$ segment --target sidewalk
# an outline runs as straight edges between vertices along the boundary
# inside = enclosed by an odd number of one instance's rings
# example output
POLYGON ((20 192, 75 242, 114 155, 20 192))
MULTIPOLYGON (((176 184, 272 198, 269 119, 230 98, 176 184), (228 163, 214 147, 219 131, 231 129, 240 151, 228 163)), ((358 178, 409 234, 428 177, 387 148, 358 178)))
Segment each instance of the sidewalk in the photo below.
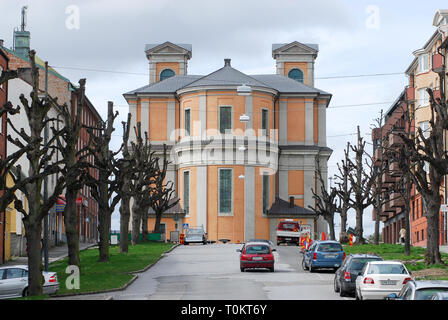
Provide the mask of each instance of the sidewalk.
MULTIPOLYGON (((56 246, 49 248, 48 257, 49 255, 49 263, 60 260, 64 258, 68 255, 68 251, 66 243, 65 245, 60 246, 56 246)), ((28 258, 26 257, 14 257, 14 258, 8 261, 4 264, 0 264, 0 267, 14 265, 27 265, 28 263, 28 258)), ((79 249, 80 251, 97 245, 97 243, 81 243, 80 241, 79 245, 79 249)))

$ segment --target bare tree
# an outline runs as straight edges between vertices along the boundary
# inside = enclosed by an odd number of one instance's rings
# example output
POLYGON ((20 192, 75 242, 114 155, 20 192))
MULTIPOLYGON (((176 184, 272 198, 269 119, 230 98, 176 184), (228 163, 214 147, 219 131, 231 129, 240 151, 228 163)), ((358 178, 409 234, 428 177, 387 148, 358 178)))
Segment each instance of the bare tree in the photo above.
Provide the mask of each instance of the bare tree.
MULTIPOLYGON (((4 192, 1 202, 2 208, 13 198, 15 209, 23 215, 23 220, 28 247, 28 295, 38 295, 42 293, 43 278, 42 273, 43 269, 41 251, 42 222, 56 202, 65 187, 65 178, 62 174, 57 178, 53 192, 46 197, 41 196, 44 179, 51 175, 55 175, 60 172, 60 167, 64 163, 53 161, 53 156, 59 151, 55 141, 62 134, 61 130, 56 130, 55 125, 59 119, 48 118, 49 109, 60 108, 56 100, 48 96, 40 97, 39 82, 39 72, 35 62, 35 50, 30 50, 29 57, 31 68, 31 74, 32 90, 29 101, 22 93, 19 97, 27 118, 29 126, 29 131, 23 128, 17 129, 10 119, 7 120, 8 125, 19 137, 13 140, 9 134, 7 139, 20 150, 2 161, 2 185, 4 192), (21 166, 16 164, 19 158, 25 154, 29 162, 29 169, 27 174, 23 173, 21 166), (28 203, 28 211, 26 211, 21 200, 15 195, 18 189, 26 196, 28 203), (53 135, 48 141, 42 137, 47 125, 53 125, 53 135), (9 170, 12 174, 14 186, 9 188, 4 181, 4 177, 9 170)), ((20 108, 13 108, 10 103, 5 110, 11 114, 19 112, 20 108)))
POLYGON ((91 154, 94 155, 95 162, 93 167, 98 170, 98 178, 89 175, 87 184, 91 189, 93 198, 97 201, 99 208, 98 212, 99 248, 99 262, 105 262, 109 261, 109 238, 111 226, 111 216, 116 206, 120 200, 120 194, 116 192, 119 189, 122 182, 117 179, 116 170, 116 164, 115 157, 121 150, 115 153, 110 150, 109 144, 114 130, 113 125, 115 119, 118 115, 117 111, 114 115, 112 102, 108 102, 108 116, 106 122, 102 122, 96 127, 86 127, 90 136, 89 149, 91 154))
POLYGON ((415 137, 402 133, 399 134, 405 145, 412 165, 407 169, 408 173, 416 188, 422 197, 427 220, 427 248, 425 254, 425 261, 429 264, 443 264, 439 250, 440 222, 440 208, 442 200, 440 190, 444 177, 448 172, 448 155, 444 146, 444 137, 443 132, 448 129, 448 115, 447 106, 444 88, 444 75, 440 74, 440 97, 435 99, 433 89, 427 89, 430 99, 431 116, 429 132, 424 133, 420 127, 417 129, 417 133, 415 137))
POLYGON ((355 153, 355 158, 354 162, 349 158, 349 165, 351 169, 349 172, 349 179, 353 192, 349 202, 351 207, 356 211, 356 226, 355 228, 356 244, 361 244, 365 242, 363 235, 363 213, 366 208, 375 203, 375 199, 373 196, 373 187, 376 180, 376 175, 373 169, 371 159, 370 157, 370 162, 366 159, 367 153, 365 150, 365 142, 361 136, 359 125, 358 128, 358 137, 356 146, 350 146, 352 151, 355 153))
POLYGON ((352 189, 349 182, 349 174, 351 169, 349 163, 350 144, 348 141, 347 147, 344 151, 345 159, 341 161, 341 164, 337 163, 339 174, 335 176, 340 182, 336 182, 337 188, 337 193, 338 203, 336 207, 336 212, 340 214, 341 220, 341 225, 339 239, 340 243, 349 243, 349 238, 347 232, 347 219, 348 211, 350 208, 350 200, 352 192, 352 189))
POLYGON ((330 234, 330 240, 335 240, 335 233, 334 216, 336 209, 336 201, 338 191, 337 188, 331 188, 330 192, 327 191, 326 185, 324 179, 323 179, 320 165, 319 156, 316 156, 316 174, 320 188, 320 193, 316 193, 313 188, 311 190, 316 203, 316 207, 310 206, 308 207, 318 216, 322 216, 327 222, 329 226, 330 234))
POLYGON ((156 217, 154 232, 159 234, 160 230, 160 224, 163 213, 167 210, 175 206, 180 200, 179 198, 173 201, 175 194, 174 183, 171 181, 165 181, 167 171, 169 162, 167 158, 167 147, 164 143, 163 150, 162 166, 160 167, 159 161, 156 162, 155 175, 152 179, 151 183, 152 182, 150 190, 151 196, 151 206, 155 213, 156 217))

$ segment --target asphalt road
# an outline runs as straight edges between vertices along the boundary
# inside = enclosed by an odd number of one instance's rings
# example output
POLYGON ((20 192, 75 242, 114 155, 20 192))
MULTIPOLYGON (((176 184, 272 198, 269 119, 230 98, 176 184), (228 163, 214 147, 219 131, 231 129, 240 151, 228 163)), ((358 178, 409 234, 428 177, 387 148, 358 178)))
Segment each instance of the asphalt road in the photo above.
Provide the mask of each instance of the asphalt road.
POLYGON ((241 272, 239 268, 239 254, 235 251, 242 245, 232 244, 211 244, 209 245, 198 245, 180 246, 168 253, 155 265, 144 273, 140 273, 138 279, 125 290, 96 296, 99 299, 107 297, 116 300, 237 300, 340 300, 353 298, 342 298, 333 291, 334 272, 324 270, 313 273, 303 270, 301 266, 302 256, 296 246, 278 246, 275 255, 276 260, 274 273, 262 270, 241 272))

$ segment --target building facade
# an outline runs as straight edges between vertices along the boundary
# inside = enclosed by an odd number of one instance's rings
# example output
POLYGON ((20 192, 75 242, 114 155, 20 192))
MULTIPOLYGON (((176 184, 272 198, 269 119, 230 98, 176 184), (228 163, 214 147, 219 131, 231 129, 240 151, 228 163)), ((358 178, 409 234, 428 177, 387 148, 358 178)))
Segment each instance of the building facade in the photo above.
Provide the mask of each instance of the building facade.
MULTIPOLYGON (((78 196, 79 232, 81 241, 92 242, 97 241, 97 217, 98 207, 89 190, 86 186, 80 191, 78 196)), ((12 256, 26 255, 26 243, 21 214, 16 211, 11 203, 6 213, 6 223, 8 227, 7 260, 12 256)), ((9 70, 30 70, 31 66, 28 55, 30 48, 30 31, 14 31, 14 41, 15 47, 9 49, 1 44, 0 51, 4 52, 9 60, 9 70)), ((75 85, 49 66, 47 77, 48 95, 58 99, 59 105, 66 104, 73 107, 78 102, 78 95, 75 85)), ((64 195, 61 195, 60 200, 50 211, 48 216, 49 234, 49 246, 60 245, 66 242, 65 230, 63 218, 64 195)), ((7 99, 15 105, 21 105, 19 97, 23 93, 27 98, 32 90, 30 73, 24 72, 21 77, 8 81, 8 95, 7 99)), ((82 112, 82 124, 87 125, 95 124, 102 119, 90 101, 86 97, 82 112)), ((36 56, 35 62, 39 72, 39 87, 41 94, 45 94, 46 81, 45 62, 36 56)), ((25 130, 29 130, 27 118, 25 112, 20 112, 11 119, 20 131, 21 125, 25 130)), ((77 147, 78 151, 88 143, 88 134, 82 129, 77 147)), ((57 181, 57 175, 52 175, 47 178, 47 189, 50 195, 57 181)), ((53 108, 49 111, 49 117, 63 120, 60 110, 53 108)), ((25 156, 19 162, 25 175, 28 171, 29 163, 25 156)), ((16 146, 8 142, 8 153, 14 153, 16 146)), ((23 200, 26 209, 28 204, 25 197, 19 191, 17 196, 23 200)), ((58 152, 53 155, 55 161, 59 161, 62 155, 58 152)), ((63 122, 59 122, 57 126, 63 126, 63 122)), ((89 161, 93 164, 93 156, 89 161)), ((17 133, 11 132, 12 137, 17 133)), ((11 178, 8 183, 13 183, 11 178)), ((48 136, 51 137, 51 129, 48 136)))
MULTIPOLYGON (((326 145, 326 111, 332 95, 314 87, 314 62, 318 53, 318 45, 295 42, 287 44, 273 44, 272 55, 276 63, 277 74, 257 75, 247 75, 233 68, 230 59, 225 59, 223 67, 207 75, 187 75, 187 62, 192 56, 192 45, 167 43, 146 45, 146 55, 149 61, 150 75, 149 85, 123 94, 128 103, 133 123, 141 122, 143 132, 147 131, 152 145, 160 150, 163 144, 168 145, 171 162, 166 179, 174 182, 181 207, 185 214, 178 220, 179 231, 183 232, 183 226, 204 226, 210 240, 228 239, 234 242, 243 242, 253 238, 263 238, 275 240, 275 234, 279 218, 292 218, 307 226, 313 234, 327 231, 327 226, 323 219, 315 217, 308 208, 315 205, 310 188, 320 190, 315 176, 316 157, 320 157, 321 169, 327 176, 327 162, 332 152, 326 145), (291 197, 293 210, 286 210, 280 203, 289 203, 291 197)), ((162 220, 167 235, 176 228, 172 217, 168 216, 162 220)), ((149 218, 148 230, 154 229, 154 218, 149 218)))

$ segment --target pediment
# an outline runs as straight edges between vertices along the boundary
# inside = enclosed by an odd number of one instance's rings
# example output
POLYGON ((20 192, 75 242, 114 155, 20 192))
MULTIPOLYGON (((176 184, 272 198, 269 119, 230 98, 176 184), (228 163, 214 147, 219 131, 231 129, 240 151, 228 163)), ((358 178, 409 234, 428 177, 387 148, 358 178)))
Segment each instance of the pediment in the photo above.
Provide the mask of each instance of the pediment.
POLYGON ((316 49, 312 48, 309 46, 296 41, 291 43, 280 46, 274 50, 273 51, 274 54, 280 54, 284 53, 289 54, 316 54, 318 51, 316 49))
POLYGON ((182 55, 186 54, 191 55, 191 51, 186 48, 179 45, 174 44, 170 42, 164 42, 166 43, 154 45, 156 44, 147 44, 145 48, 145 52, 148 54, 182 54, 182 55))

